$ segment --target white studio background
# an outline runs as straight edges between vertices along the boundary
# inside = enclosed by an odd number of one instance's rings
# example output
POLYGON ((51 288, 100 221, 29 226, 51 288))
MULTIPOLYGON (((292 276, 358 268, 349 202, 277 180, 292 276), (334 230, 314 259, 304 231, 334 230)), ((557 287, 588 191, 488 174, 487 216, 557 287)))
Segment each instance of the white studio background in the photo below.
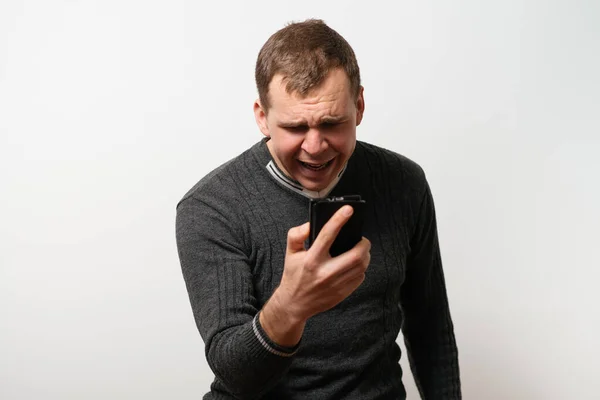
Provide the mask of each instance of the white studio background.
MULTIPOLYGON (((177 257, 174 230, 175 204, 200 177, 261 139, 252 116, 254 61, 266 38, 289 21, 320 17, 345 37, 355 49, 362 70, 367 108, 358 138, 402 153, 424 166, 434 192, 446 277, 459 347, 464 399, 598 399, 596 376, 600 370, 598 293, 600 204, 600 3, 592 0, 510 1, 284 2, 101 1, 1 1, 0 12, 0 399, 199 399, 213 378, 204 358, 203 344, 195 327, 177 257)), ((418 398, 404 355, 405 382, 411 399, 418 398)))

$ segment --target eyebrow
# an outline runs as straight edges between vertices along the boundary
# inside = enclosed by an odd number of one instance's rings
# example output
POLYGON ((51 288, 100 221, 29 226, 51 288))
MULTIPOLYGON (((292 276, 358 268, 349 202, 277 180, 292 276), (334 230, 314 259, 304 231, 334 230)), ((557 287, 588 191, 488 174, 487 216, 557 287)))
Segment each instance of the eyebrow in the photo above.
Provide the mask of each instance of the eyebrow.
MULTIPOLYGON (((334 124, 339 123, 343 121, 348 117, 345 116, 325 116, 319 120, 318 125, 327 124, 334 124)), ((303 126, 308 126, 308 123, 304 120, 299 120, 295 121, 284 121, 277 124, 283 128, 291 128, 303 126)))

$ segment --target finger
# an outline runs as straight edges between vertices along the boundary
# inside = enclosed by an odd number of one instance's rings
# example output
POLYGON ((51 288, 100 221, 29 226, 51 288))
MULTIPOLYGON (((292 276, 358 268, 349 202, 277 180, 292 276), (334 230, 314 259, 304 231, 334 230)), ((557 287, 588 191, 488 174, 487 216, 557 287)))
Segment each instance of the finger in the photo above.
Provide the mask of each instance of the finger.
POLYGON ((363 236, 359 242, 355 247, 359 246, 363 246, 365 247, 367 252, 370 252, 371 248, 371 243, 368 239, 363 236))
POLYGON ((349 219, 353 212, 353 207, 346 205, 337 210, 336 212, 323 227, 312 245, 311 250, 321 254, 329 254, 329 250, 342 227, 349 219))
POLYGON ((359 280, 361 282, 365 279, 366 275, 366 271, 361 268, 356 267, 346 271, 341 275, 337 279, 337 284, 341 286, 352 286, 354 281, 359 280))
POLYGON ((369 240, 363 237, 359 243, 353 248, 344 253, 343 253, 332 259, 327 263, 327 269, 329 269, 331 273, 340 275, 344 274, 348 271, 357 268, 365 270, 370 262, 370 254, 371 244, 369 240))
POLYGON ((301 225, 292 228, 288 231, 287 242, 287 250, 295 252, 304 250, 304 241, 308 238, 310 229, 309 228, 309 223, 307 222, 301 225))
MULTIPOLYGON (((358 265, 346 265, 335 274, 330 280, 329 286, 333 288, 339 288, 335 290, 342 290, 346 291, 351 288, 350 293, 363 282, 366 276, 366 270, 363 266, 364 262, 368 263, 369 256, 367 256, 365 261, 363 261, 358 265)), ((338 261, 336 257, 335 261, 338 261)), ((334 261, 333 259, 329 261, 334 261)))

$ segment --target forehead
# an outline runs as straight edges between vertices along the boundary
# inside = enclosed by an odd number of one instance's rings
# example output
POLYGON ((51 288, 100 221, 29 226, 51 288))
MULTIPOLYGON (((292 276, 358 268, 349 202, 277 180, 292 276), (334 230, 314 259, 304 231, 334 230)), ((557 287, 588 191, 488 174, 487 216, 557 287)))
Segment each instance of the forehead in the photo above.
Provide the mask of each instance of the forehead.
POLYGON ((320 85, 310 90, 305 97, 295 92, 289 94, 286 89, 286 80, 284 76, 280 74, 275 75, 272 80, 269 87, 269 94, 271 106, 270 113, 274 113, 280 117, 284 118, 305 117, 309 114, 314 114, 314 117, 319 117, 319 114, 339 115, 343 115, 351 111, 349 106, 353 104, 349 80, 345 72, 339 68, 331 71, 320 85))

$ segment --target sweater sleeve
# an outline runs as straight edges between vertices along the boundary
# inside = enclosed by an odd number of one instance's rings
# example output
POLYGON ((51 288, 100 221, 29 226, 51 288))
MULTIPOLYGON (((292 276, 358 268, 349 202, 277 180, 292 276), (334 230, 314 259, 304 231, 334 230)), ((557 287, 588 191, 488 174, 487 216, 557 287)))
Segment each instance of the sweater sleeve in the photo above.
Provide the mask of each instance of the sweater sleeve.
POLYGON ((434 204, 429 185, 424 181, 424 192, 418 213, 415 229, 411 240, 405 281, 401 290, 401 304, 404 316, 403 332, 412 372, 423 400, 456 400, 461 399, 461 393, 458 358, 458 354, 448 302, 438 241, 434 204))
POLYGON ((251 263, 244 248, 239 221, 234 214, 220 203, 209 204, 189 196, 177 205, 176 234, 179 257, 196 324, 205 344, 206 359, 216 378, 213 390, 224 391, 240 399, 253 399, 258 398, 276 384, 288 369, 297 348, 283 348, 270 340, 260 325, 258 316, 259 306, 254 294, 251 263))

